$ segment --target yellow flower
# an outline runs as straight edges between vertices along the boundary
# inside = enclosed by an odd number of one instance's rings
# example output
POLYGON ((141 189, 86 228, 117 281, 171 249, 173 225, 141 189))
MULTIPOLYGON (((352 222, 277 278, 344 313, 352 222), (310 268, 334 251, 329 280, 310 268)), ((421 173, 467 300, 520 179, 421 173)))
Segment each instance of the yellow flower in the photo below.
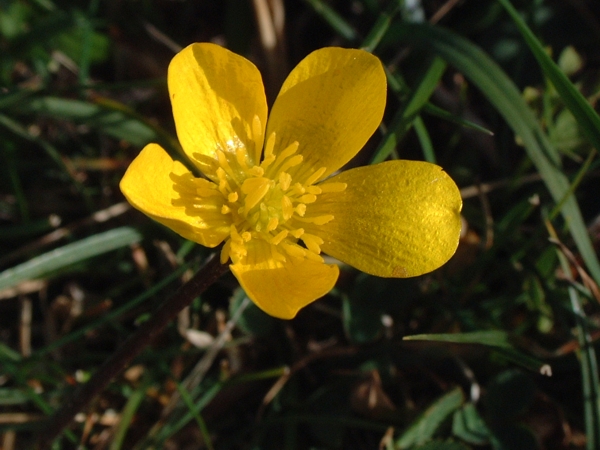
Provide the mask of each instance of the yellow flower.
POLYGON ((168 83, 177 134, 184 151, 203 177, 193 175, 182 163, 173 160, 158 144, 148 144, 131 164, 119 186, 131 205, 188 239, 211 248, 223 243, 221 262, 231 261, 230 268, 248 295, 266 313, 289 320, 303 307, 324 295, 335 285, 339 272, 338 265, 324 264, 321 251, 365 272, 382 277, 410 277, 429 272, 446 262, 454 253, 459 239, 461 199, 456 185, 440 167, 424 162, 392 161, 333 174, 357 154, 381 123, 386 101, 386 80, 381 61, 362 50, 326 48, 311 53, 288 76, 267 119, 267 106, 260 73, 250 61, 216 45, 205 43, 190 45, 174 57, 168 69, 168 83))

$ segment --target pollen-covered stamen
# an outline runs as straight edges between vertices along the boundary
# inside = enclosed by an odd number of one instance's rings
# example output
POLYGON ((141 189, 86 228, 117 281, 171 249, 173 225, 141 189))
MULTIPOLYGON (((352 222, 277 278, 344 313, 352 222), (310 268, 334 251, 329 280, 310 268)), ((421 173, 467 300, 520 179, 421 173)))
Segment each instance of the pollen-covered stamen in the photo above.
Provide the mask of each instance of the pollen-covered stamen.
MULTIPOLYGON (((271 133, 266 140, 262 159, 251 153, 254 149, 238 148, 234 151, 215 151, 216 168, 213 173, 214 183, 204 180, 194 186, 199 197, 223 196, 222 202, 218 207, 221 213, 229 216, 231 223, 230 235, 223 248, 221 258, 230 259, 235 263, 244 261, 255 239, 269 243, 270 255, 274 261, 284 262, 290 257, 322 262, 321 247, 324 241, 316 233, 315 225, 323 225, 334 219, 332 214, 310 215, 310 205, 318 201, 320 194, 342 192, 346 187, 345 183, 327 182, 316 185, 328 171, 324 166, 314 171, 302 167, 301 172, 308 175, 304 180, 295 178, 296 169, 290 173, 290 169, 302 164, 303 156, 298 153, 299 143, 295 141, 280 151, 276 148, 276 133, 271 133), (309 230, 315 230, 306 234, 304 225, 309 230)), ((264 140, 262 124, 256 116, 252 123, 252 141, 264 140)))
POLYGON ((253 160, 254 164, 259 164, 260 158, 264 142, 264 130, 263 125, 258 115, 254 115, 252 123, 252 140, 254 141, 254 145, 253 160))
POLYGON ((267 178, 262 177, 260 178, 247 178, 243 183, 241 187, 242 192, 246 195, 244 202, 244 208, 247 213, 262 200, 269 190, 272 182, 267 178))

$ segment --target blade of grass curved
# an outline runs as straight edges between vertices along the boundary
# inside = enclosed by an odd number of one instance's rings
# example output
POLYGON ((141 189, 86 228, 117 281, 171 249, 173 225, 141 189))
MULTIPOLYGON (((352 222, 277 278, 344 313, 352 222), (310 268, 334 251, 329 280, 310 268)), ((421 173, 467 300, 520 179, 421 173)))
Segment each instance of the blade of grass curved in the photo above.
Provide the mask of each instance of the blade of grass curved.
POLYGON ((27 280, 41 278, 68 266, 73 264, 110 251, 139 242, 143 237, 138 231, 130 227, 122 227, 98 234, 61 247, 36 257, 26 262, 13 267, 0 273, 0 290, 8 288, 27 280))
POLYGON ((520 16, 518 12, 512 5, 509 0, 497 0, 504 7, 515 23, 527 44, 537 60, 544 74, 551 82, 567 107, 576 119, 582 130, 588 139, 596 149, 600 149, 600 117, 581 93, 577 90, 573 84, 565 74, 551 58, 544 49, 542 45, 520 16))
MULTIPOLYGON (((403 24, 398 39, 435 52, 460 71, 476 85, 503 117, 516 134, 522 139, 526 152, 536 167, 555 201, 560 202, 569 190, 570 183, 558 166, 558 157, 556 152, 517 88, 504 72, 491 58, 478 47, 457 34, 440 28, 422 24, 403 24)), ((600 284, 600 267, 576 199, 571 195, 564 203, 561 212, 580 253, 595 281, 600 284)))

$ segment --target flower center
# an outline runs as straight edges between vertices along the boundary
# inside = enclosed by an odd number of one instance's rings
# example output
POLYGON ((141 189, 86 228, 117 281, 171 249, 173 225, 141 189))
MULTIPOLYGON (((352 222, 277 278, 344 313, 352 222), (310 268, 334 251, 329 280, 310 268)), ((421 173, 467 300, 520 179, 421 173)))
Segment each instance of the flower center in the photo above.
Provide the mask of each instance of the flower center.
POLYGON ((221 262, 225 263, 230 257, 235 264, 247 255, 247 246, 253 239, 259 239, 270 244, 271 258, 284 262, 287 255, 322 262, 321 251, 322 239, 305 231, 306 224, 324 225, 334 219, 333 214, 313 216, 307 214, 307 205, 314 203, 322 192, 342 192, 347 187, 345 183, 326 183, 319 186, 315 185, 327 170, 324 166, 302 181, 295 181, 289 171, 302 163, 303 157, 298 152, 299 142, 293 143, 275 155, 274 150, 276 134, 272 133, 267 140, 260 159, 264 139, 260 119, 255 115, 252 130, 252 138, 255 148, 251 157, 244 146, 238 145, 231 149, 217 149, 215 158, 202 155, 195 155, 200 165, 211 167, 205 173, 217 174, 210 177, 213 182, 203 179, 195 179, 197 195, 201 197, 222 196, 221 214, 231 216, 230 236, 226 241, 221 254, 221 262), (303 240, 304 246, 298 244, 299 239, 303 240))

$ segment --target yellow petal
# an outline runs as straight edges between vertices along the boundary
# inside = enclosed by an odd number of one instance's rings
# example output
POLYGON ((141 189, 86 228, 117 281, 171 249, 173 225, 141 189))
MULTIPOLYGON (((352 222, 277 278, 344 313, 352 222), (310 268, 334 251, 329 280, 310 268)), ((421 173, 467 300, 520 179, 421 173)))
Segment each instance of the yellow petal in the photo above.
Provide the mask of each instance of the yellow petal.
POLYGON ((329 265, 305 259, 300 259, 286 255, 286 262, 275 261, 272 255, 272 246, 264 241, 253 240, 248 243, 248 253, 244 260, 230 266, 231 270, 236 277, 247 294, 260 309, 273 316, 284 319, 292 319, 300 309, 328 293, 336 283, 340 271, 336 265, 329 265))
POLYGON ((319 179, 323 179, 337 170, 352 158, 365 144, 380 124, 385 107, 386 97, 386 77, 381 63, 378 58, 362 50, 335 48, 323 48, 308 55, 290 74, 284 83, 273 107, 268 123, 267 136, 276 131, 275 152, 281 151, 295 141, 300 143, 298 152, 304 156, 303 163, 288 172, 303 180, 322 167, 327 169, 319 179))
POLYGON ((258 138, 252 130, 255 116, 260 120, 259 134, 264 134, 267 117, 267 105, 261 76, 258 70, 250 61, 217 45, 208 43, 196 43, 185 48, 172 59, 168 72, 168 84, 178 138, 186 154, 193 160, 196 153, 214 158, 216 150, 233 151, 242 146, 246 148, 254 164, 258 164, 259 153, 262 148, 262 137, 258 138), (257 138, 261 148, 256 149, 254 143, 257 138))
MULTIPOLYGON (((190 208, 184 201, 183 196, 190 190, 188 185, 194 179, 191 173, 178 161, 173 161, 169 155, 157 144, 148 144, 134 160, 129 167, 120 183, 121 190, 127 199, 134 207, 155 220, 165 225, 184 237, 208 247, 214 247, 221 243, 228 234, 231 222, 228 216, 219 213, 223 203, 223 196, 211 196, 203 199, 205 208, 190 208)), ((196 192, 189 192, 190 197, 196 192)))
POLYGON ((454 253, 457 248, 461 226, 460 213, 462 202, 458 188, 441 167, 426 162, 408 161, 390 161, 379 164, 348 170, 321 184, 326 187, 329 182, 346 183, 348 187, 341 193, 323 193, 314 204, 308 205, 305 217, 331 214, 335 219, 323 226, 305 225, 306 231, 321 237, 325 241, 321 246, 323 251, 367 273, 384 277, 412 277, 434 270, 446 262, 454 253))

